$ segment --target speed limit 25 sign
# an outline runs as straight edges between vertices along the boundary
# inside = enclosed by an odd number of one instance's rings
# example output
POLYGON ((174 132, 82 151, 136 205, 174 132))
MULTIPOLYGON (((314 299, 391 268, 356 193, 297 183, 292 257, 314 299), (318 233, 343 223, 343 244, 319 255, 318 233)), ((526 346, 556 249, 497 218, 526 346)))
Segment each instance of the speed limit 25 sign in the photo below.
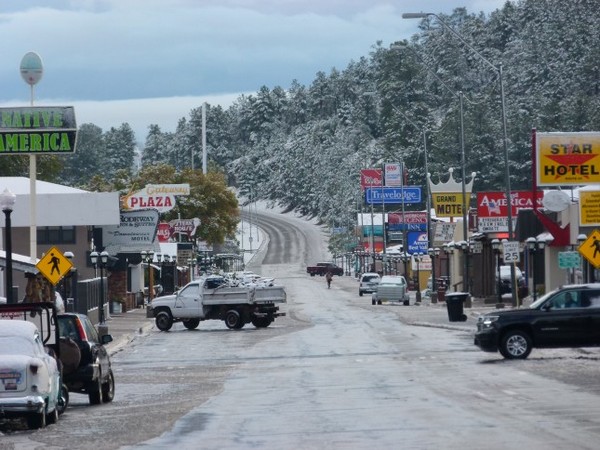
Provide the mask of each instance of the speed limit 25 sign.
POLYGON ((516 263, 520 262, 520 250, 518 241, 507 241, 503 243, 503 257, 504 263, 508 264, 512 263, 516 263))

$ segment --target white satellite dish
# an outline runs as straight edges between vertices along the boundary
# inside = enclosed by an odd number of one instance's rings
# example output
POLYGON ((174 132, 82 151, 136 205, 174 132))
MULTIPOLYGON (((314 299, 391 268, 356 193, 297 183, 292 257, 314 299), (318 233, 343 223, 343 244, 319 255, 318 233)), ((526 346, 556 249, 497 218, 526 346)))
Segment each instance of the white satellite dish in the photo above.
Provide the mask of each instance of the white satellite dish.
POLYGON ((558 212, 563 211, 569 207, 570 203, 570 199, 568 195, 563 191, 559 190, 552 190, 545 192, 542 202, 543 206, 547 209, 554 212, 558 212))

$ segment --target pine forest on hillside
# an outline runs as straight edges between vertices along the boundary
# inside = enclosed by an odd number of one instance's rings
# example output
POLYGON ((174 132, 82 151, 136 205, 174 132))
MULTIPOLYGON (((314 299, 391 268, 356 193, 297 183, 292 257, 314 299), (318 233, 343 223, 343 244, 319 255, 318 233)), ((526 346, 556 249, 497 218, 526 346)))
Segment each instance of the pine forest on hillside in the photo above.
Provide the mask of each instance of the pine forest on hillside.
MULTIPOLYGON (((423 132, 427 138, 428 168, 434 181, 447 178, 449 168, 455 168, 454 177, 460 181, 461 150, 459 92, 463 92, 465 173, 477 172, 473 191, 504 190, 504 151, 499 79, 496 72, 439 23, 435 16, 420 22, 420 31, 408 41, 399 41, 387 47, 375 42, 371 53, 341 69, 317 73, 309 87, 293 81, 289 88, 263 86, 253 95, 240 96, 230 108, 207 105, 207 142, 210 171, 223 171, 230 183, 254 199, 265 199, 338 227, 353 223, 362 198, 359 182, 360 168, 381 167, 383 163, 405 161, 409 171, 409 184, 425 186, 423 132)), ((510 2, 490 15, 468 13, 463 7, 441 17, 487 60, 503 70, 512 190, 531 188, 531 131, 600 131, 600 9, 596 0, 525 0, 510 2)), ((135 138, 128 124, 104 132, 93 124, 83 124, 78 133, 78 152, 58 163, 51 157, 41 158, 42 178, 84 188, 94 174, 124 186, 134 175, 135 138)), ((179 122, 175 133, 163 133, 157 125, 150 125, 141 156, 142 167, 166 162, 178 171, 191 167, 190 154, 195 154, 194 167, 201 166, 201 107, 197 108, 179 122)), ((27 163, 15 157, 0 160, 2 175, 26 174, 27 163)))

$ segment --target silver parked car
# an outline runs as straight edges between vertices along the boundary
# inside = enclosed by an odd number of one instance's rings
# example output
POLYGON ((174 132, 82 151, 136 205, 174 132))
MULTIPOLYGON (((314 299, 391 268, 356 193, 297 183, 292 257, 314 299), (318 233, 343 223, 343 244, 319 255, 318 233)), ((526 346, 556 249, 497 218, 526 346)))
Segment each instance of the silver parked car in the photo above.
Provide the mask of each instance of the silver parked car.
POLYGON ((363 296, 364 293, 374 293, 380 281, 380 277, 378 273, 371 272, 367 272, 362 274, 360 278, 359 291, 359 296, 363 296))
POLYGON ((34 429, 42 428, 48 423, 56 423, 61 407, 61 377, 57 361, 44 346, 40 332, 33 323, 20 320, 0 320, 0 415, 10 418, 23 417, 27 420, 28 427, 34 429))

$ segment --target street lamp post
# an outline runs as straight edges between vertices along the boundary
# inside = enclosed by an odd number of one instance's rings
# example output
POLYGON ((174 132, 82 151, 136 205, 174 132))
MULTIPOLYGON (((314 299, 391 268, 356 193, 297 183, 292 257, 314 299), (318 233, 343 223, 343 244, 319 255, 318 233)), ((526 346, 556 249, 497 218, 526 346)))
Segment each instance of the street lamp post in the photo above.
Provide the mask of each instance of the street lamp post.
MULTIPOLYGON (((586 259, 587 258, 583 258, 583 283, 588 283, 589 281, 589 264, 586 259)), ((578 246, 581 247, 581 246, 587 239, 587 235, 583 234, 579 234, 577 237, 578 246)))
POLYGON ((470 242, 465 240, 460 242, 460 247, 463 252, 464 260, 464 267, 463 284, 464 289, 465 287, 465 292, 470 292, 470 288, 469 265, 469 255, 471 248, 470 242))
POLYGON ((153 271, 151 265, 154 258, 154 254, 153 250, 147 251, 142 250, 141 253, 142 261, 145 262, 148 268, 148 303, 150 303, 153 298, 153 287, 154 283, 153 276, 153 271))
MULTIPOLYGON (((444 21, 435 13, 429 13, 421 12, 419 13, 406 13, 402 14, 402 18, 407 19, 423 19, 432 16, 455 36, 472 52, 490 68, 498 74, 500 89, 501 108, 503 136, 505 193, 507 204, 511 205, 511 191, 509 161, 507 123, 506 114, 503 75, 503 65, 496 66, 487 59, 466 41, 461 34, 444 21)), ((510 242, 513 238, 513 233, 512 212, 510 207, 507 208, 508 238, 510 242)), ((514 266, 515 265, 511 265, 511 280, 515 280, 516 276, 514 266)), ((514 304, 516 304, 516 290, 512 288, 512 299, 514 304)))
POLYGON ((403 261, 404 267, 404 275, 407 281, 408 281, 408 261, 410 261, 411 257, 407 252, 403 252, 401 256, 401 260, 403 261))
POLYGON ((422 252, 418 252, 413 255, 416 263, 416 302, 418 303, 422 302, 421 301, 420 278, 420 264, 422 257, 422 252))
POLYGON ((491 244, 493 251, 496 256, 496 261, 497 273, 496 275, 497 281, 496 285, 497 289, 497 293, 498 303, 500 304, 502 303, 501 284, 502 283, 501 278, 501 263, 500 259, 501 255, 501 243, 499 239, 495 238, 496 239, 492 239, 491 244))
POLYGON ((447 283, 446 290, 449 290, 451 285, 450 261, 450 259, 454 252, 454 244, 450 243, 450 244, 447 243, 443 245, 443 249, 447 259, 446 262, 447 283))
MULTIPOLYGON (((538 251, 542 251, 545 246, 545 241, 536 239, 535 237, 530 237, 526 239, 526 244, 529 251, 532 264, 532 279, 533 301, 535 302, 537 298, 536 279, 536 255, 538 251)), ((513 289, 516 289, 516 285, 513 289)))
POLYGON ((12 284, 13 284, 12 245, 12 234, 11 215, 17 196, 6 188, 0 195, 0 205, 5 216, 5 238, 4 245, 6 256, 6 278, 5 276, 6 286, 5 291, 7 305, 14 303, 12 284))
POLYGON ((90 260, 92 264, 96 268, 100 268, 100 295, 98 309, 99 307, 99 312, 98 316, 99 318, 98 331, 101 336, 107 332, 107 328, 105 322, 104 306, 105 302, 104 275, 104 269, 108 261, 109 253, 103 250, 100 254, 95 250, 90 253, 90 260))
POLYGON ((428 253, 431 259, 432 268, 431 273, 432 279, 431 290, 432 290, 430 299, 432 303, 437 303, 437 291, 436 268, 436 259, 440 254, 440 248, 430 248, 428 249, 428 253))

